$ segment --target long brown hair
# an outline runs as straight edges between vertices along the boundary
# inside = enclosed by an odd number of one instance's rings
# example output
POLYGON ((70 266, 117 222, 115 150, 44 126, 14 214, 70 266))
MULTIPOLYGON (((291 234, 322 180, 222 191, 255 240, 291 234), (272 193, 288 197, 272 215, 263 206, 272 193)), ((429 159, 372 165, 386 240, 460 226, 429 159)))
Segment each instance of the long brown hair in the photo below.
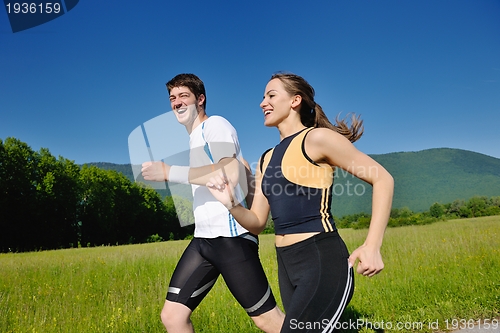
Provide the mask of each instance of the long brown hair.
POLYGON ((352 142, 357 141, 362 135, 364 130, 363 123, 359 115, 352 113, 348 113, 345 118, 340 119, 340 114, 336 116, 335 124, 331 123, 319 104, 314 101, 315 92, 313 87, 302 77, 291 73, 280 73, 273 74, 270 80, 279 79, 288 93, 293 96, 299 94, 302 98, 301 107, 299 111, 302 124, 307 127, 322 127, 331 129, 344 136, 352 142))

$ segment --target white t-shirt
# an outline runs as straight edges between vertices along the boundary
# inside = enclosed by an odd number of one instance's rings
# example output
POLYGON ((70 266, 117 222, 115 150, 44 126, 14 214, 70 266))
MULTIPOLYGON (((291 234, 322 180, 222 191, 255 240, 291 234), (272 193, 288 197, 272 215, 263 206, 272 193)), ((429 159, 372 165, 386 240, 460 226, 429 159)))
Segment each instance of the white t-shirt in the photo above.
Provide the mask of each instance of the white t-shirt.
MULTIPOLYGON (((236 131, 232 125, 224 118, 219 116, 211 116, 192 131, 190 135, 190 167, 197 167, 204 166, 219 162, 222 158, 235 156, 241 158, 241 154, 240 147, 236 131)), ((226 207, 213 197, 207 187, 196 185, 191 185, 193 196, 193 208, 195 220, 195 228, 194 237, 215 238, 220 236, 229 237, 234 237, 249 232, 239 224, 229 212, 226 207)), ((240 195, 239 201, 242 201, 241 189, 237 187, 234 191, 240 195)))

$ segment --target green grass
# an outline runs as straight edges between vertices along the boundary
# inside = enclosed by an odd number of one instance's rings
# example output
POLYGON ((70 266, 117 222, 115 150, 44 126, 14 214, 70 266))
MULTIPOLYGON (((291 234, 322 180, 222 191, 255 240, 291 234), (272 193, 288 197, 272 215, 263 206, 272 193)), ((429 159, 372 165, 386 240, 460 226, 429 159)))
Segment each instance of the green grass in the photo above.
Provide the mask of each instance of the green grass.
MULTIPOLYGON (((355 293, 350 305, 350 310, 367 318, 374 323, 390 322, 392 326, 422 327, 414 331, 427 331, 438 322, 440 329, 445 330, 452 319, 469 319, 497 318, 500 313, 500 216, 441 222, 424 226, 412 226, 387 229, 382 252, 386 269, 370 280, 357 275, 355 293)), ((343 229, 340 232, 351 250, 365 239, 366 231, 343 229)))
MULTIPOLYGON (((16 254, 0 254, 0 332, 44 332, 164 332, 159 316, 170 276, 188 241, 170 241, 161 243, 112 247, 87 248, 16 254)), ((352 320, 364 319, 376 327, 392 325, 392 331, 431 331, 437 321, 440 330, 447 330, 446 320, 463 319, 499 318, 500 311, 500 216, 441 222, 424 226, 412 226, 387 229, 382 251, 386 267, 382 273, 372 278, 356 275, 355 293, 345 315, 352 320), (412 329, 399 329, 398 325, 402 325, 412 329)), ((213 290, 194 313, 192 318, 197 332, 259 332, 225 287, 223 280, 219 279, 213 290)), ((275 295, 279 298, 275 257, 272 235, 261 235, 261 258, 275 295)), ((365 240, 366 230, 340 229, 341 233, 351 251, 365 240)))

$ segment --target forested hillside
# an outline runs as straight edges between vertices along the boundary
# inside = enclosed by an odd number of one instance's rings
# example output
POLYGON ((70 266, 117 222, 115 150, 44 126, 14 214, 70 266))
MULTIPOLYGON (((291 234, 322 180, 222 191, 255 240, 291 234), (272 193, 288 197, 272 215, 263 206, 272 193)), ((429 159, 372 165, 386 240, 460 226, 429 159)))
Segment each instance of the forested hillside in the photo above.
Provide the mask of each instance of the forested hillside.
MULTIPOLYGON (((484 196, 488 197, 500 195, 500 159, 495 158, 474 152, 456 149, 438 148, 414 152, 404 152, 376 155, 370 155, 391 173, 395 180, 395 193, 393 203, 394 208, 408 207, 413 211, 425 211, 434 203, 448 203, 457 200, 467 200, 475 196, 484 196)), ((371 187, 367 184, 356 179, 341 170, 333 192, 339 194, 333 202, 334 216, 340 216, 363 212, 371 212, 371 187), (351 183, 351 192, 347 193, 347 184, 351 183), (363 189, 367 190, 359 196, 363 189), (357 192, 352 191, 357 188, 357 192)))
POLYGON ((379 163, 386 165, 397 180, 396 186, 395 207, 406 206, 417 212, 427 209, 433 202, 446 203, 459 199, 466 200, 474 196, 500 196, 500 159, 470 151, 443 148, 441 149, 433 149, 416 152, 397 153, 373 156, 379 163))

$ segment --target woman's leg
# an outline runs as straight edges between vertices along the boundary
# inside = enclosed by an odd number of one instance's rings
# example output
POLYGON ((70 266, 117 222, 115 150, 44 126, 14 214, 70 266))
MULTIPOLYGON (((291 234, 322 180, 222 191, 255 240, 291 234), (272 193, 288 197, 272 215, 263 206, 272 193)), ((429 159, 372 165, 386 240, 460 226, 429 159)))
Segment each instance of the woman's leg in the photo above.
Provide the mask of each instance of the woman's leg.
POLYGON ((354 288, 353 271, 348 265, 348 259, 349 255, 344 243, 337 232, 319 234, 297 244, 277 249, 280 262, 280 291, 282 285, 286 291, 284 303, 286 318, 281 332, 333 332, 342 313, 352 297, 354 288), (294 290, 290 296, 290 288, 294 290))

